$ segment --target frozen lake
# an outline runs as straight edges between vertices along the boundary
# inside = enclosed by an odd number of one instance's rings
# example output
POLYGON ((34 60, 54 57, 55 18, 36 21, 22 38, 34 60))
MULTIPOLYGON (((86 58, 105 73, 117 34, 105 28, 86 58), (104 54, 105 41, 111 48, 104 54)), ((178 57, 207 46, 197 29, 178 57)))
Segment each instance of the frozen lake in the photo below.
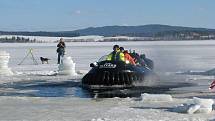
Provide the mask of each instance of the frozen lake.
MULTIPOLYGON (((66 56, 71 56, 73 60, 76 64, 76 70, 83 70, 86 72, 90 69, 89 64, 98 60, 102 56, 111 52, 113 44, 117 44, 124 47, 129 50, 129 49, 134 50, 139 53, 145 53, 147 57, 153 60, 155 65, 155 71, 160 77, 160 82, 152 82, 158 85, 167 85, 172 84, 177 85, 178 82, 185 83, 194 83, 200 85, 196 91, 203 91, 207 90, 208 85, 213 77, 181 75, 175 74, 177 73, 189 71, 204 71, 212 69, 215 67, 215 63, 214 62, 215 56, 213 53, 215 50, 215 41, 157 41, 153 42, 147 41, 145 42, 82 42, 66 43, 66 56), (203 82, 198 80, 202 80, 206 80, 203 82)), ((25 81, 32 81, 36 84, 35 80, 42 81, 46 81, 48 80, 65 82, 66 83, 72 79, 79 82, 83 75, 77 77, 51 76, 54 72, 58 70, 57 62, 56 43, 0 43, 0 50, 3 50, 9 52, 11 56, 9 64, 13 71, 21 74, 22 75, 12 77, 3 79, 8 81, 7 82, 20 80, 25 81), (34 65, 30 55, 25 61, 24 61, 22 65, 18 65, 21 61, 27 54, 30 48, 34 49, 33 50, 33 54, 37 60, 40 65, 34 65), (51 59, 48 64, 41 64, 39 57, 45 57, 51 59)), ((2 80, 1 83, 5 83, 2 80)), ((196 89, 192 89, 193 92, 196 89)), ((188 88, 183 88, 186 90, 188 88)))
MULTIPOLYGON (((80 88, 80 81, 83 75, 73 77, 69 76, 56 76, 55 73, 58 69, 57 63, 56 44, 58 43, 0 43, 0 50, 7 51, 11 56, 9 65, 16 74, 11 77, 0 77, 0 99, 1 101, 0 106, 7 105, 3 107, 6 111, 0 110, 0 117, 6 117, 1 119, 10 120, 20 119, 39 120, 47 120, 51 119, 60 120, 67 120, 74 119, 87 120, 99 118, 98 113, 100 110, 105 111, 114 111, 118 112, 118 109, 111 108, 118 104, 126 103, 124 105, 132 105, 133 103, 125 99, 120 99, 106 100, 95 104, 89 99, 90 95, 80 88), (24 116, 20 116, 21 114, 17 113, 13 114, 18 118, 11 118, 6 112, 11 111, 15 109, 9 104, 12 104, 16 107, 22 107, 21 112, 25 114, 32 114, 32 118, 24 116), (33 53, 36 58, 39 65, 34 65, 30 56, 26 59, 22 65, 18 65, 28 52, 29 48, 33 48, 33 53), (86 113, 90 113, 82 117, 76 113, 72 113, 72 111, 83 109, 90 107, 93 108, 91 105, 97 106, 96 107, 91 114, 89 109, 83 112, 86 113), (37 117, 36 112, 40 110, 37 106, 43 106, 44 104, 48 105, 47 109, 52 110, 56 110, 56 112, 52 111, 50 112, 43 107, 41 107, 42 111, 51 113, 43 118, 41 113, 38 114, 42 117, 37 117), (46 57, 51 59, 49 64, 41 64, 39 57, 46 57), (70 108, 76 105, 83 105, 74 109, 66 108, 68 104, 70 108), (64 108, 64 110, 59 110, 55 103, 59 105, 59 107, 64 108), (32 106, 29 107, 31 108, 25 107, 25 103, 32 106), (31 101, 39 101, 32 105, 31 101), (79 101, 78 103, 70 103, 68 102, 79 101), (68 116, 64 118, 59 118, 62 116, 68 116), (5 101, 10 98, 9 102, 5 101), (38 99, 34 99, 34 97, 38 97, 38 99), (30 112, 25 111, 30 109, 30 112), (101 108, 102 104, 105 106, 101 108), (51 97, 57 97, 55 98, 49 98, 51 97)), ((153 60, 155 65, 155 72, 159 75, 160 79, 159 82, 152 82, 157 85, 161 85, 165 87, 169 85, 173 85, 176 86, 182 84, 182 87, 178 88, 174 88, 164 93, 172 94, 175 98, 190 98, 194 96, 205 98, 213 98, 214 100, 215 94, 208 91, 208 87, 215 76, 189 75, 178 74, 178 73, 190 71, 206 71, 215 68, 215 57, 214 53, 215 49, 215 41, 211 40, 207 41, 176 41, 134 42, 100 42, 66 43, 66 56, 71 56, 76 64, 76 70, 88 71, 90 69, 89 64, 98 60, 102 56, 111 52, 113 44, 118 44, 126 49, 136 50, 139 53, 145 53, 147 57, 153 60), (190 84, 187 88, 185 84, 190 84)), ((140 114, 139 109, 132 109, 131 111, 135 110, 136 115, 143 116, 142 118, 151 113, 157 115, 157 112, 153 110, 140 114)), ((161 114, 168 120, 173 120, 174 116, 170 116, 158 106, 157 107, 161 114)), ((110 114, 115 116, 114 120, 122 120, 125 118, 117 118, 117 116, 110 112, 107 112, 101 116, 111 118, 110 114)), ((198 115, 196 119, 207 119, 202 115, 198 115)), ((180 102, 184 102, 184 100, 177 100, 173 105, 180 102)), ((153 120, 152 117, 147 117, 143 120, 153 120)), ((139 119, 137 116, 131 119, 139 119)), ((126 113, 127 108, 122 110, 126 113)), ((160 89, 156 89, 158 94, 160 89)), ((189 117, 185 115, 185 119, 189 117)), ((163 105, 168 106, 168 103, 163 105)), ((176 113, 175 116, 179 116, 176 113)), ((183 115, 179 115, 180 118, 183 115)), ((159 118, 153 119, 158 120, 159 118)))

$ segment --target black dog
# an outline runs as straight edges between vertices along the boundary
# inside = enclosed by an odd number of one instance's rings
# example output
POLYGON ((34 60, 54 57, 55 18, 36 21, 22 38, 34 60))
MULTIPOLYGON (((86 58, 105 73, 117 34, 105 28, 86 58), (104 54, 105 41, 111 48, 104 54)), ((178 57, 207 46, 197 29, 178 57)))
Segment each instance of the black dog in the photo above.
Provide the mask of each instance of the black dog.
POLYGON ((40 57, 40 59, 43 65, 45 62, 48 64, 48 61, 51 59, 40 57))

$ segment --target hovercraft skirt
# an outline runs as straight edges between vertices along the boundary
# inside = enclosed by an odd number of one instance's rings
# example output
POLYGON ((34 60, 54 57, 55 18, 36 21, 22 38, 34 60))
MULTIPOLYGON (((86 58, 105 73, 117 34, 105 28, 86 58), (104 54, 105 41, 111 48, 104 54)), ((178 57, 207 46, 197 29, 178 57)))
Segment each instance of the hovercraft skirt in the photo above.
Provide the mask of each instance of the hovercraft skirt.
POLYGON ((105 72, 98 72, 97 74, 89 73, 84 76, 82 80, 82 84, 86 86, 87 85, 97 85, 98 87, 101 86, 112 86, 116 85, 116 87, 128 85, 133 85, 133 83, 138 82, 142 82, 144 80, 144 76, 143 73, 126 72, 117 72, 115 73, 107 71, 103 71, 105 72))

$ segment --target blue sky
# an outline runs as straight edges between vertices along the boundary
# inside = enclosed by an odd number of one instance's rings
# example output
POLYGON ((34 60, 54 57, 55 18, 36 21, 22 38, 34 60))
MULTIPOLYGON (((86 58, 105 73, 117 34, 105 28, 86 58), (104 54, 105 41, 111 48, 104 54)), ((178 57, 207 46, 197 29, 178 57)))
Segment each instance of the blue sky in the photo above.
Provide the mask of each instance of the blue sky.
POLYGON ((215 13, 214 15, 215 7, 215 0, 0 0, 0 30, 15 31, 63 31, 72 30, 89 27, 93 27, 115 25, 134 25, 157 24, 176 25, 183 26, 196 27, 215 28, 215 13))

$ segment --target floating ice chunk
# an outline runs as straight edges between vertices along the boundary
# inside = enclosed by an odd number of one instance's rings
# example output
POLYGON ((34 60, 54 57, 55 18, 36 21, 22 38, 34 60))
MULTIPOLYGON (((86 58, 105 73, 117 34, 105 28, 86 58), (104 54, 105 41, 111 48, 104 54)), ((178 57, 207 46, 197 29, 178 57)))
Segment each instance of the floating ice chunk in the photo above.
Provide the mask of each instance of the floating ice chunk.
POLYGON ((196 110, 199 110, 201 106, 200 105, 192 104, 190 105, 189 106, 187 112, 188 114, 192 114, 196 112, 198 111, 196 110))
POLYGON ((201 106, 200 105, 192 104, 183 104, 179 106, 178 106, 172 110, 175 112, 181 113, 185 113, 192 114, 197 112, 197 109, 198 111, 201 106))
POLYGON ((162 102, 166 102, 173 101, 173 100, 171 95, 163 94, 151 94, 143 93, 145 94, 141 94, 142 101, 151 101, 162 102))
POLYGON ((9 67, 8 68, 9 57, 10 59, 10 54, 4 51, 0 51, 0 76, 8 76, 13 75, 13 73, 9 67))
POLYGON ((200 107, 198 111, 197 109, 197 113, 208 113, 212 112, 212 106, 214 103, 215 102, 211 99, 202 99, 195 97, 194 96, 193 100, 196 105, 200 105, 200 107))
POLYGON ((83 75, 89 72, 87 71, 89 70, 79 70, 78 69, 77 74, 83 75))
POLYGON ((59 73, 57 74, 67 75, 76 76, 77 74, 75 70, 75 64, 72 59, 71 57, 66 57, 63 59, 63 63, 62 63, 58 66, 59 70, 59 73))
POLYGON ((186 113, 190 114, 197 113, 208 113, 212 112, 212 106, 214 103, 215 102, 211 99, 202 99, 194 97, 191 101, 185 104, 183 104, 179 106, 177 106, 174 110, 175 112, 186 113))

